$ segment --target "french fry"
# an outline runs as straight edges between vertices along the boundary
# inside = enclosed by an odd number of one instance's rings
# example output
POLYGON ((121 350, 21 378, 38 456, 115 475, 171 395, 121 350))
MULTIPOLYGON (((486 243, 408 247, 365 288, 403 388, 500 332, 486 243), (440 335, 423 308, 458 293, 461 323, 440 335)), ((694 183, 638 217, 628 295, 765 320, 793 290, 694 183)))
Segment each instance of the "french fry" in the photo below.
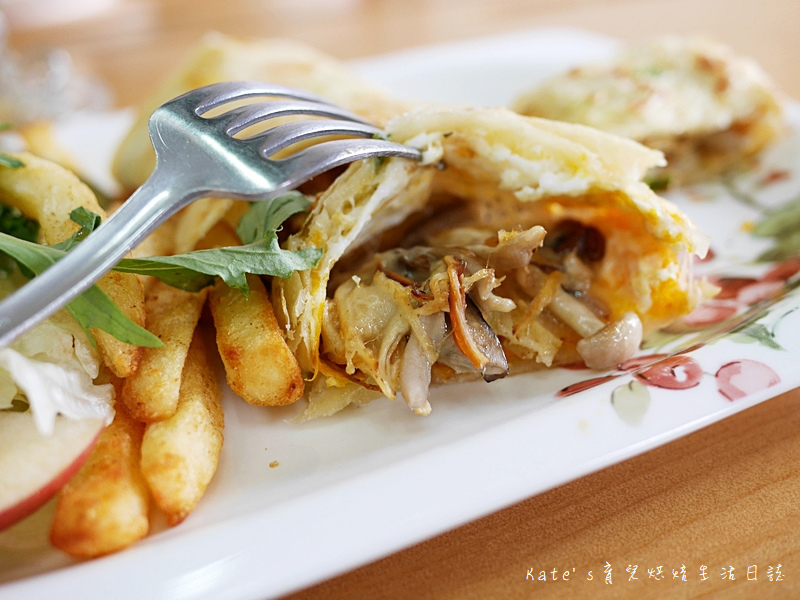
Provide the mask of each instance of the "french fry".
POLYGON ((258 276, 248 275, 249 294, 246 299, 240 291, 229 287, 223 282, 218 282, 209 293, 209 303, 216 330, 217 345, 225 368, 227 381, 232 390, 250 404, 262 406, 280 406, 293 403, 302 396, 304 389, 302 374, 295 358, 287 346, 280 330, 264 285, 258 276))
MULTIPOLYGON (((301 397, 304 391, 304 383, 298 363, 286 344, 275 317, 272 305, 264 285, 258 276, 248 274, 247 279, 250 291, 246 299, 239 290, 231 288, 221 281, 217 282, 209 294, 209 304, 216 330, 217 346, 225 368, 227 381, 232 390, 250 404, 262 406, 278 406, 291 404, 301 397)), ((220 222, 209 234, 201 245, 221 246, 234 245, 238 240, 228 225, 220 222)))
POLYGON ((50 534, 51 543, 57 548, 76 558, 90 558, 121 550, 145 536, 149 529, 149 493, 140 469, 139 458, 144 425, 130 418, 122 407, 118 407, 114 421, 104 430, 86 463, 60 493, 50 534))
POLYGON ((141 453, 141 468, 150 490, 155 504, 163 511, 169 524, 173 526, 183 521, 195 507, 204 493, 216 470, 223 442, 224 419, 221 402, 221 393, 208 358, 206 347, 199 328, 195 333, 184 367, 177 412, 168 419, 147 425, 143 439, 141 453))
MULTIPOLYGON (((76 208, 83 207, 105 219, 106 213, 100 206, 91 190, 75 175, 63 167, 28 153, 17 155, 25 166, 15 169, 0 169, 0 201, 18 209, 29 218, 36 220, 40 227, 40 242, 47 244, 55 244, 67 239, 78 229, 78 225, 69 219, 69 214, 76 208)), ((144 326, 144 294, 142 284, 135 274, 109 273, 97 283, 131 320, 140 325, 144 326)), ((118 377, 126 377, 135 372, 138 367, 142 349, 122 342, 103 332, 93 330, 103 360, 118 377)))
POLYGON ((235 200, 220 198, 203 198, 186 207, 176 218, 178 223, 175 234, 175 253, 184 253, 193 250, 197 244, 228 211, 234 203, 239 204, 235 200))
POLYGON ((91 190, 73 173, 55 163, 38 157, 29 153, 22 153, 16 156, 25 166, 13 169, 3 169, 0 175, 0 195, 5 203, 17 208, 28 217, 36 220, 40 226, 40 241, 46 244, 55 244, 68 238, 79 228, 77 224, 70 220, 69 215, 76 208, 83 207, 105 219, 107 214, 100 206, 91 190))
POLYGON ((149 289, 146 304, 147 314, 146 321, 148 330, 159 338, 165 345, 161 348, 147 348, 143 350, 139 368, 135 374, 125 380, 121 396, 122 402, 134 418, 148 423, 165 419, 173 415, 177 409, 181 384, 181 376, 188 351, 206 296, 206 290, 196 293, 186 292, 169 286, 161 282, 154 282, 149 289))
MULTIPOLYGON (((178 226, 177 217, 173 217, 162 224, 130 252, 133 258, 145 258, 155 256, 164 256, 176 254, 176 247, 175 240, 178 226)), ((151 280, 156 278, 149 277, 151 280)))
MULTIPOLYGON (((111 271, 102 277, 97 284, 114 302, 121 311, 136 324, 142 326, 146 323, 145 312, 144 292, 142 283, 136 275, 111 271)), ((97 347, 103 361, 117 377, 128 377, 132 375, 138 370, 143 352, 143 348, 122 342, 110 334, 94 327, 91 331, 97 343, 97 347)))

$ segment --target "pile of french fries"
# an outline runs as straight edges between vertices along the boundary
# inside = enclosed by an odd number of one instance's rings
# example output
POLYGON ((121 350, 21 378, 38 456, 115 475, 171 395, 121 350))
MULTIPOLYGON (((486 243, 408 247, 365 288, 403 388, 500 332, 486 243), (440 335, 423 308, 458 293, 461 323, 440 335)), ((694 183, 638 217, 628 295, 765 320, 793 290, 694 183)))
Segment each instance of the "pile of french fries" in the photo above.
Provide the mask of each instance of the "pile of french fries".
MULTIPOLYGON (((279 331, 264 282, 251 275, 249 298, 222 282, 193 294, 138 275, 110 272, 98 284, 129 317, 160 338, 163 348, 144 348, 126 344, 101 331, 92 330, 104 367, 104 376, 116 386, 115 418, 101 435, 87 462, 60 493, 50 535, 53 546, 77 558, 90 558, 121 550, 148 534, 153 508, 162 512, 171 526, 182 522, 197 505, 215 473, 223 443, 224 416, 221 396, 218 353, 230 387, 247 402, 258 405, 282 405, 300 398, 304 386, 299 367, 279 331)), ((40 243, 55 244, 71 236, 78 227, 68 216, 79 206, 106 217, 93 192, 71 171, 31 154, 19 155, 24 167, 4 170, 0 183, 0 199, 40 223, 40 243)), ((207 199, 190 206, 153 234, 136 251, 137 256, 168 254, 198 248, 240 244, 232 226, 245 207, 228 200, 207 199)))
MULTIPOLYGON (((185 292, 146 277, 112 271, 97 283, 130 319, 162 339, 164 348, 143 348, 124 344, 102 331, 93 331, 110 382, 116 389, 116 418, 101 436, 89 460, 60 493, 51 533, 52 545, 75 557, 89 558, 121 550, 148 534, 153 507, 162 512, 171 526, 182 522, 198 504, 215 472, 222 447, 224 418, 216 372, 222 370, 232 391, 251 405, 280 406, 293 403, 303 395, 305 380, 276 320, 269 295, 269 281, 248 275, 249 297, 221 282, 198 293, 185 292)), ((135 123, 117 150, 113 168, 116 179, 129 193, 141 185, 151 172, 155 162, 147 126, 150 113, 162 103, 193 88, 221 81, 249 79, 272 82, 308 90, 344 106, 379 125, 408 107, 353 74, 342 63, 307 46, 285 40, 239 40, 215 33, 205 36, 139 110, 135 123)), ((40 223, 40 243, 55 244, 71 236, 78 227, 68 216, 79 206, 106 217, 91 189, 73 174, 75 166, 69 153, 59 145, 48 123, 27 125, 21 132, 31 153, 20 157, 25 167, 8 171, 0 185, 0 199, 40 223)), ((163 256, 199 249, 239 245, 235 229, 248 204, 220 198, 204 198, 186 208, 134 249, 134 257, 163 256)))

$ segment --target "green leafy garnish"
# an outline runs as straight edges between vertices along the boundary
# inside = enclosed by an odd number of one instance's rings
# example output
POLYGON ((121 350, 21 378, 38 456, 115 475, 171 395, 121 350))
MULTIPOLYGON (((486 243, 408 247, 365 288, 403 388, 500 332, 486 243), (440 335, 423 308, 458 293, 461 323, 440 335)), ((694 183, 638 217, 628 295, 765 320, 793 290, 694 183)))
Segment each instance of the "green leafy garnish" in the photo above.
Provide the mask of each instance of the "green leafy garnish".
MULTIPOLYGON (((18 209, 0 204, 0 232, 8 234, 17 238, 32 242, 36 240, 39 228, 38 222, 24 216, 18 209)), ((0 272, 5 273, 11 273, 14 269, 15 263, 6 253, 0 252, 0 272)))
POLYGON ((114 270, 155 276, 171 286, 194 291, 212 283, 214 277, 219 277, 229 286, 239 290, 247 297, 249 290, 245 274, 268 275, 287 278, 295 271, 313 268, 322 256, 322 250, 313 248, 290 252, 279 247, 277 232, 282 222, 294 214, 306 211, 311 203, 300 192, 290 192, 271 201, 252 204, 250 210, 242 218, 237 228, 237 234, 245 245, 194 251, 179 255, 141 259, 123 259, 114 270))
POLYGON ((269 202, 261 202, 253 203, 247 213, 241 218, 236 231, 243 244, 250 244, 271 236, 276 235, 282 223, 295 214, 308 211, 310 203, 305 195, 293 190, 269 202))
POLYGON ((0 166, 14 169, 19 168, 24 166, 24 163, 18 159, 7 154, 0 152, 0 166))
POLYGON ((39 225, 37 221, 25 217, 18 209, 8 206, 0 204, 0 232, 6 233, 15 237, 31 242, 35 242, 39 229, 39 225))
MULTIPOLYGON (((179 255, 122 260, 114 267, 115 271, 154 276, 169 285, 189 291, 197 291, 213 283, 218 276, 230 286, 239 290, 246 296, 249 291, 245 274, 266 275, 288 277, 295 271, 308 269, 316 265, 322 255, 322 249, 311 248, 292 252, 279 247, 277 232, 282 222, 294 214, 308 210, 310 203, 302 193, 292 192, 270 202, 254 203, 249 212, 240 221, 237 232, 244 245, 191 252, 179 255)), ((128 319, 100 288, 93 286, 69 304, 66 308, 88 333, 88 328, 98 328, 125 342, 141 346, 158 347, 162 345, 160 340, 128 319)), ((100 223, 100 216, 79 207, 70 214, 71 219, 80 225, 80 229, 68 239, 54 246, 44 246, 0 231, 0 250, 11 256, 24 268, 37 275, 56 262, 90 234, 100 223)))
POLYGON ((82 207, 78 207, 70 213, 70 219, 79 225, 80 229, 66 240, 50 247, 66 252, 73 248, 84 239, 101 224, 101 218, 98 214, 93 213, 82 207))
MULTIPOLYGON (((88 329, 97 328, 105 331, 121 341, 139 346, 152 347, 160 347, 164 344, 154 335, 129 319, 99 287, 94 285, 64 307, 81 326, 87 334, 90 340, 94 345, 94 339, 88 329)), ((51 247, 37 244, 13 237, 5 233, 0 233, 0 249, 12 257, 23 267, 35 275, 39 275, 64 255, 66 251, 51 247)))

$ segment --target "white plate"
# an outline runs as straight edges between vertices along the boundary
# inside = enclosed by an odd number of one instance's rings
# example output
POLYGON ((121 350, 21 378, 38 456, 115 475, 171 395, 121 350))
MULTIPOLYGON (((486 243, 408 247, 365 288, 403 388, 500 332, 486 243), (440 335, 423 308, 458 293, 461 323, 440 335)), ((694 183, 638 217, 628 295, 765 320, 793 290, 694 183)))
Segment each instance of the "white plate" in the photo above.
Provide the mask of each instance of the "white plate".
MULTIPOLYGON (((671 359, 665 372, 649 381, 688 389, 670 389, 644 384, 631 372, 616 372, 611 380, 576 394, 557 398, 556 391, 592 376, 590 372, 558 370, 510 378, 490 384, 463 384, 435 390, 432 396, 433 414, 427 418, 416 417, 402 404, 384 400, 301 426, 286 422, 297 409, 257 410, 229 395, 225 399, 226 441, 218 473, 197 511, 181 526, 159 530, 123 553, 76 565, 46 545, 47 509, 0 537, 0 594, 4 599, 19 598, 263 598, 287 593, 366 563, 481 516, 674 439, 799 385, 800 377, 795 365, 800 349, 800 299, 796 293, 783 294, 797 281, 763 282, 768 266, 749 262, 774 243, 772 239, 753 239, 741 226, 761 220, 762 211, 799 196, 800 178, 790 170, 800 164, 797 138, 792 136, 771 154, 754 173, 735 180, 740 197, 748 193, 749 203, 734 199, 726 186, 716 182, 674 196, 712 237, 716 259, 701 266, 713 273, 752 277, 752 284, 713 306, 712 317, 728 311, 762 313, 755 325, 707 344, 678 359, 671 359), (744 395, 731 401, 719 388, 730 395, 738 388, 744 395), (766 288, 769 298, 751 307, 766 288)), ((536 31, 374 58, 356 63, 359 69, 411 99, 502 105, 535 80, 578 62, 607 55, 614 42, 576 31, 536 31)), ((668 352, 703 339, 704 331, 677 338, 664 336, 653 351, 668 352)))

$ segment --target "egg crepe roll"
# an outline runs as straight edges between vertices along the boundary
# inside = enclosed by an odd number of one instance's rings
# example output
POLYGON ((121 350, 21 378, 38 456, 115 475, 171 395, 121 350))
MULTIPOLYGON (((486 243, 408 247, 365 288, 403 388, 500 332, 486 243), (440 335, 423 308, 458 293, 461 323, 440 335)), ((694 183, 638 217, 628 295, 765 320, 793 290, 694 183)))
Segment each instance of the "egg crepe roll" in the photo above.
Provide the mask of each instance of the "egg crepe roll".
MULTIPOLYGON (((195 88, 226 81, 260 81, 287 86, 307 91, 354 112, 379 127, 391 118, 407 110, 408 104, 392 97, 378 85, 367 81, 353 72, 342 62, 308 45, 292 40, 277 38, 242 38, 212 32, 205 35, 183 58, 137 111, 135 122, 117 150, 112 167, 114 176, 126 190, 132 191, 141 185, 151 174, 155 165, 155 157, 147 127, 150 116, 162 104, 195 88)), ((270 126, 278 121, 272 120, 270 126)))
POLYGON ((513 109, 522 114, 579 123, 627 137, 664 152, 668 165, 653 170, 648 177, 651 183, 662 188, 698 182, 716 176, 747 161, 777 139, 786 129, 783 94, 755 61, 737 55, 724 44, 699 36, 664 36, 644 42, 625 46, 609 60, 582 65, 549 79, 522 93, 512 104, 513 109))
POLYGON ((501 108, 436 108, 417 109, 392 120, 386 126, 390 139, 421 149, 424 160, 372 159, 354 163, 319 196, 301 229, 284 243, 290 249, 321 247, 325 253, 315 268, 272 281, 275 312, 306 376, 313 379, 306 416, 329 415, 349 404, 365 402, 382 395, 393 399, 399 392, 416 414, 429 414, 428 392, 430 385, 473 378, 490 381, 518 371, 578 364, 598 369, 612 368, 635 353, 644 335, 691 311, 709 292, 709 286, 693 276, 693 257, 705 255, 709 241, 676 206, 656 195, 641 179, 650 167, 663 165, 663 155, 635 142, 583 126, 522 116, 501 108))

